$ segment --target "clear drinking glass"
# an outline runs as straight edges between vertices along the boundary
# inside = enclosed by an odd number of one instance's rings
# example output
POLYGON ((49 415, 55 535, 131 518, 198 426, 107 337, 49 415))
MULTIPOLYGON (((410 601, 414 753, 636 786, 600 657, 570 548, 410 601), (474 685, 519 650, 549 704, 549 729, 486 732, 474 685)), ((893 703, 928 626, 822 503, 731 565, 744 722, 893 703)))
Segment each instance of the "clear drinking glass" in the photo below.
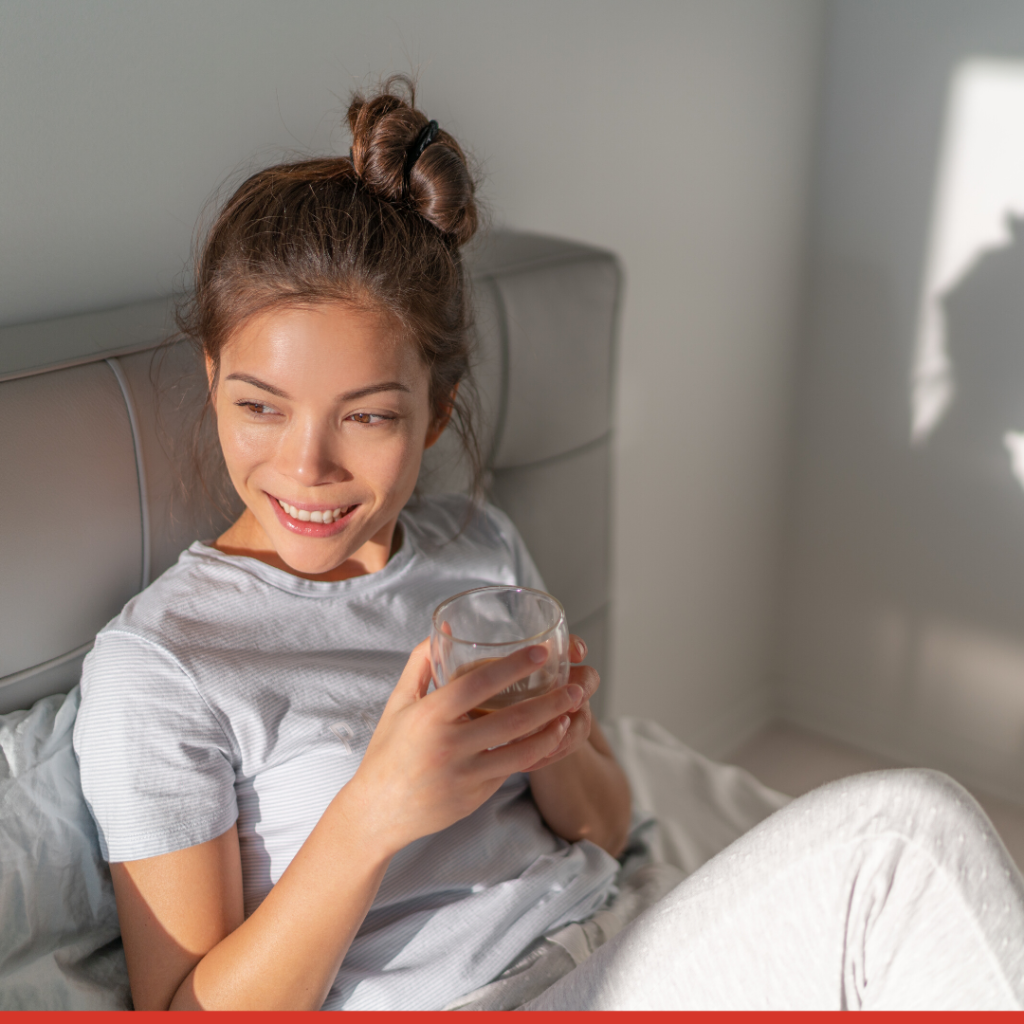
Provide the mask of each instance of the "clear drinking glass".
POLYGON ((462 592, 442 602, 433 613, 430 650, 435 685, 441 686, 482 665, 506 656, 526 646, 543 645, 550 651, 546 662, 470 712, 471 717, 478 717, 566 684, 569 672, 569 636, 564 610, 559 602, 549 594, 534 589, 510 586, 489 586, 462 592))

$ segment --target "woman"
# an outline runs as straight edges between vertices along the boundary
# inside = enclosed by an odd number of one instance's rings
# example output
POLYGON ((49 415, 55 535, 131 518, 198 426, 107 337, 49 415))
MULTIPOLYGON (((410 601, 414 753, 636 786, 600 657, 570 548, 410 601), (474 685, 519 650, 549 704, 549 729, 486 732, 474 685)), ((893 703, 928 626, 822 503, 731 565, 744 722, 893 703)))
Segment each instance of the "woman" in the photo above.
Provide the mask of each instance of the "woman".
POLYGON ((542 647, 472 673, 432 694, 425 637, 434 605, 467 587, 495 582, 543 585, 511 523, 493 508, 474 511, 461 497, 421 502, 407 514, 423 452, 450 422, 472 441, 463 380, 469 363, 467 305, 459 250, 477 226, 472 181, 457 143, 399 97, 387 93, 350 106, 353 156, 269 169, 246 182, 222 210, 201 254, 188 330, 201 341, 223 458, 246 511, 213 545, 197 544, 102 632, 83 676, 85 700, 76 738, 85 787, 112 870, 136 1006, 240 1005, 347 1006, 438 1006, 495 976, 539 935, 596 911, 610 893, 629 818, 628 785, 587 710, 597 673, 577 666, 567 687, 478 721, 463 721, 465 712, 518 677, 542 647))
MULTIPOLYGON (((630 813, 628 784, 587 707, 599 679, 577 664, 567 687, 473 721, 466 713, 544 659, 542 647, 524 650, 432 691, 425 643, 431 608, 450 594, 484 583, 543 585, 511 523, 495 509, 447 496, 410 505, 423 452, 450 426, 473 448, 467 397, 467 313, 460 249, 477 227, 473 183, 459 146, 388 84, 379 96, 351 103, 352 155, 271 168, 244 182, 215 222, 197 264, 194 300, 182 326, 201 343, 224 462, 246 511, 215 543, 195 545, 101 632, 85 666, 75 740, 85 790, 113 878, 136 1008, 423 1008, 514 1005, 532 993, 514 980, 528 974, 549 984, 582 956, 556 935, 576 921, 589 948, 605 939, 630 813)), ((963 885, 928 903, 925 917, 906 904, 927 872, 915 858, 890 850, 895 792, 953 809, 962 796, 931 776, 914 776, 833 795, 810 820, 799 802, 730 851, 677 890, 530 1005, 570 1006, 689 1005, 780 996, 782 1005, 828 997, 870 1005, 889 990, 947 994, 914 966, 877 967, 885 942, 961 905, 963 885), (898 928, 878 927, 870 894, 888 870, 898 928), (849 850, 879 859, 865 875, 851 868, 849 850), (815 964, 812 978, 791 958, 805 946, 815 964), (869 896, 849 900, 863 876, 869 896), (876 842, 870 821, 886 822, 876 842)), ((955 952, 946 982, 966 965, 1002 998, 1019 998, 1021 971, 990 953, 994 941, 1021 937, 1012 930, 955 952)), ((999 898, 1019 899, 1019 878, 1007 874, 999 898)), ((984 842, 984 819, 971 824, 972 843, 984 842)))

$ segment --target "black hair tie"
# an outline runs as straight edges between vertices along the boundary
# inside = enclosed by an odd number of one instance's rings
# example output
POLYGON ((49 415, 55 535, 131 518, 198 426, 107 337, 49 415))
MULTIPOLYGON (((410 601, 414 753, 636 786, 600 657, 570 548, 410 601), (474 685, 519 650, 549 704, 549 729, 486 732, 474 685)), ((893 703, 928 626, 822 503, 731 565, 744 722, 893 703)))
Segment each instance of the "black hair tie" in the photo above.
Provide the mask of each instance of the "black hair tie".
POLYGON ((419 133, 417 137, 407 152, 405 168, 405 179, 407 188, 411 170, 426 148, 436 140, 438 129, 438 121, 430 120, 419 133))

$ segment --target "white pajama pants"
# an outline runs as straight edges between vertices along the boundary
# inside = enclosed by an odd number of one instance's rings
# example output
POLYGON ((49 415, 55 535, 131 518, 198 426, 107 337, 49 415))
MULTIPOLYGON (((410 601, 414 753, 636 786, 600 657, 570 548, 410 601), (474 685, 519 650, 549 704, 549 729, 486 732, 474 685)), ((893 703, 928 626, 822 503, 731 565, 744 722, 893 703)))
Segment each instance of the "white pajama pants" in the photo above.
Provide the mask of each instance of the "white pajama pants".
POLYGON ((714 1009, 987 1009, 1024 1007, 1024 882, 987 817, 966 790, 941 773, 914 769, 861 774, 827 785, 787 805, 716 856, 522 1010, 714 1009))

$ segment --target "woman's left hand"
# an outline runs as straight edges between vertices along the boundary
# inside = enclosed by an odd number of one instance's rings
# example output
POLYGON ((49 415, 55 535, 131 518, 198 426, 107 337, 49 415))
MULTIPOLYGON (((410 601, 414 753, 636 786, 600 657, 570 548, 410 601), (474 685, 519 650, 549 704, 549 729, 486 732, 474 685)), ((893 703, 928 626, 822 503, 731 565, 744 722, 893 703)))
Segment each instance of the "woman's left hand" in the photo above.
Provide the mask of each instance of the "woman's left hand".
POLYGON ((575 707, 568 712, 570 723, 560 743, 553 752, 529 767, 532 796, 545 822, 554 833, 571 842, 587 838, 617 858, 625 845, 629 829, 631 799, 628 782, 599 726, 594 722, 589 702, 600 683, 599 674, 591 667, 579 664, 586 655, 586 645, 579 637, 570 636, 570 681, 578 686, 582 692, 575 707))
POLYGON ((583 693, 577 705, 568 714, 570 724, 558 748, 548 756, 530 767, 527 771, 533 772, 556 762, 580 749, 589 739, 593 720, 589 702, 600 684, 600 676, 593 667, 579 664, 586 657, 587 649, 585 642, 577 636, 570 634, 569 653, 571 667, 567 684, 572 683, 580 687, 583 693))

